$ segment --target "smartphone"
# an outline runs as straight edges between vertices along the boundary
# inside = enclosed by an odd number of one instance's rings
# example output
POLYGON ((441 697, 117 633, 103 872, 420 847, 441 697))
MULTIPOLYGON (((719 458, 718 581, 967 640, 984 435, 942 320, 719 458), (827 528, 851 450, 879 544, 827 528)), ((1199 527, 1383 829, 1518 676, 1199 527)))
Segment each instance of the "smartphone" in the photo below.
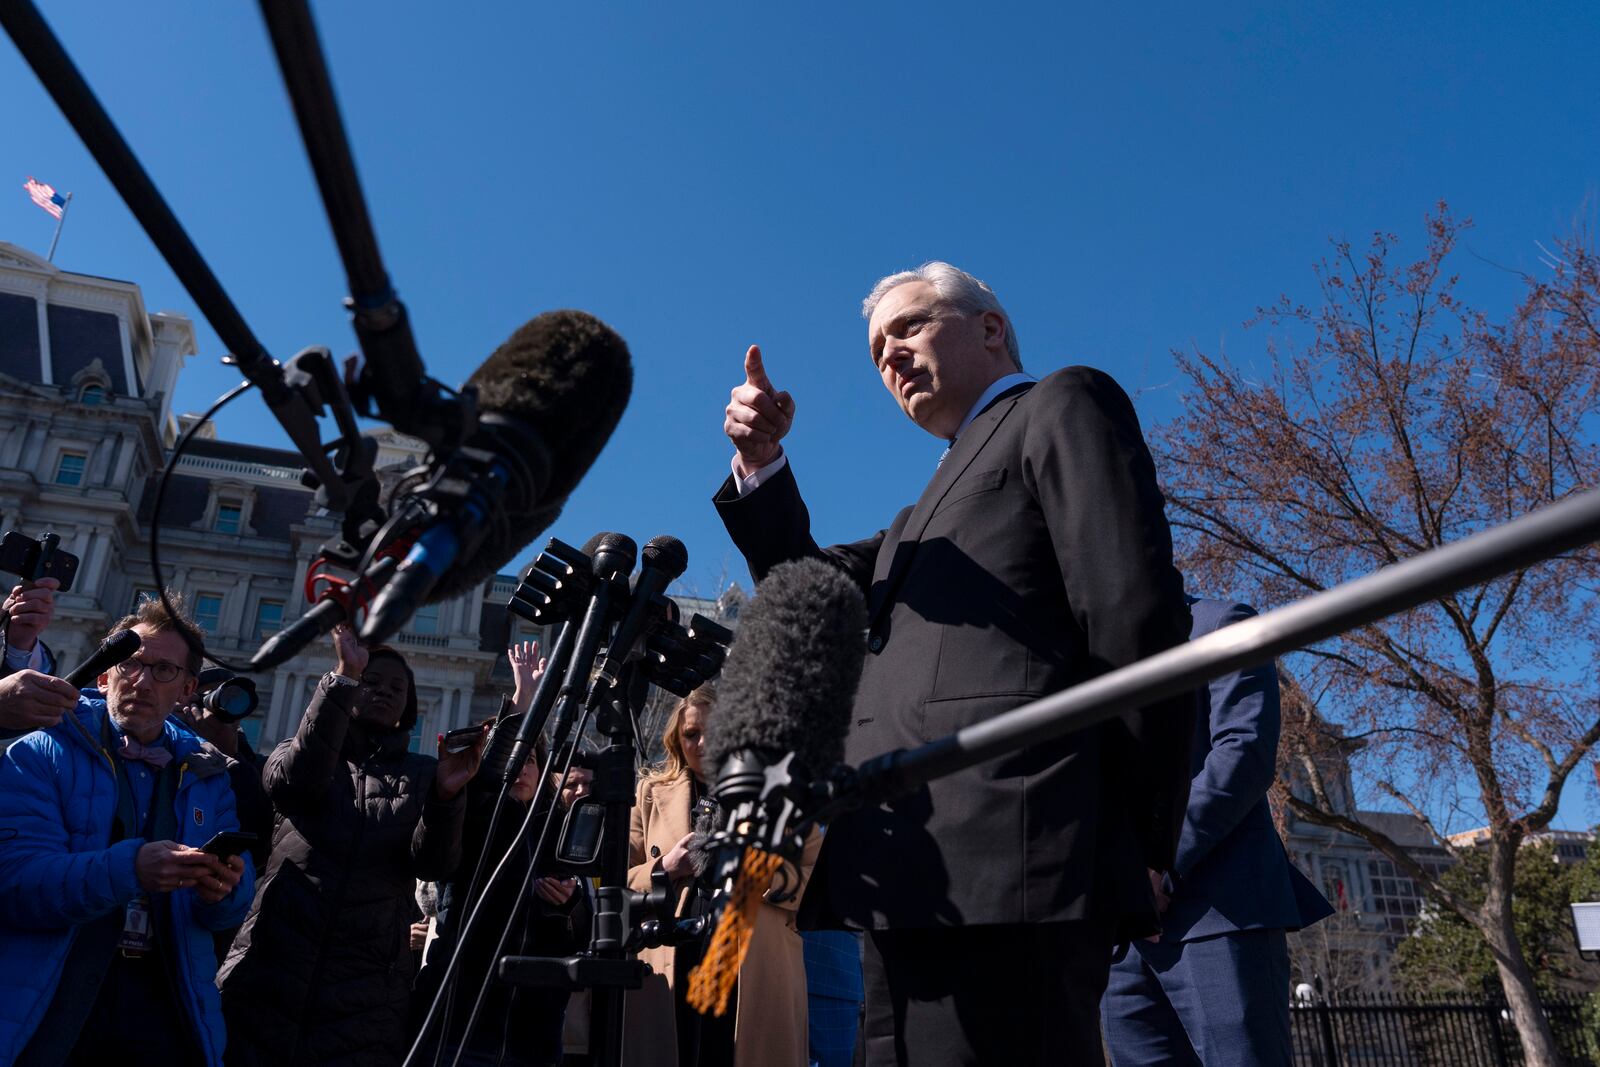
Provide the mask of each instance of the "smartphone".
POLYGON ((447 753, 458 753, 470 749, 484 733, 484 724, 481 723, 450 731, 443 736, 443 751, 447 753))
POLYGON ((224 859, 244 853, 254 846, 258 839, 256 834, 239 831, 224 831, 218 833, 202 846, 200 850, 224 859))
POLYGON ((47 534, 48 545, 15 531, 8 531, 0 540, 0 572, 15 574, 26 582, 48 577, 58 579, 62 593, 70 591, 80 562, 77 556, 56 547, 60 539, 52 534, 47 534))

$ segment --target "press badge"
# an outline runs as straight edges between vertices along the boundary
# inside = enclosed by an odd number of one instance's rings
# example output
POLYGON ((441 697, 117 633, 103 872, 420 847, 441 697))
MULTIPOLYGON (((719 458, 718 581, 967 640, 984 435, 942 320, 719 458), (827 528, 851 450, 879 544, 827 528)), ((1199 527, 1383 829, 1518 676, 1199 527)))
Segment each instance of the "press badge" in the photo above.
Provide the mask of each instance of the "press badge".
POLYGON ((128 902, 125 908, 124 926, 117 947, 127 955, 141 955, 151 950, 153 946, 153 934, 151 926, 151 913, 148 898, 141 895, 128 902))

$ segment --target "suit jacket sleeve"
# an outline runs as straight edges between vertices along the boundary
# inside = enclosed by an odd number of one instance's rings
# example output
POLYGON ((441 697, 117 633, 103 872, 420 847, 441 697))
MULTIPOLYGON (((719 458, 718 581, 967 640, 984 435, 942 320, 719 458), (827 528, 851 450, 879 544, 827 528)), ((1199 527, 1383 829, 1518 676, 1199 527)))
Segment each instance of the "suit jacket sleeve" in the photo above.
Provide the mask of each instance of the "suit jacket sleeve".
POLYGON ((792 460, 748 495, 739 498, 733 479, 728 477, 712 499, 733 541, 746 560, 757 584, 777 564, 803 558, 818 558, 832 563, 846 573, 866 595, 870 586, 878 549, 885 535, 884 530, 861 541, 825 548, 819 547, 811 535, 809 513, 799 493, 792 460))
MULTIPOLYGON (((1210 747, 1199 773, 1194 777, 1173 871, 1181 878, 1193 871, 1218 842, 1222 841, 1260 801, 1272 783, 1281 722, 1278 679, 1274 664, 1270 662, 1213 679, 1205 693, 1208 708, 1210 747)), ((1195 637, 1254 616, 1255 612, 1241 603, 1222 607, 1205 604, 1196 606, 1195 637)))
MULTIPOLYGON (((1045 515, 1070 610, 1084 637, 1088 674, 1098 676, 1186 641, 1191 623, 1180 575, 1173 564, 1170 533, 1154 468, 1129 399, 1109 376, 1081 366, 1055 374, 1036 386, 1023 449, 1023 479, 1045 515)), ((1171 870, 1187 801, 1193 698, 1182 697, 1125 713, 1120 723, 1105 732, 1108 764, 1103 773, 1116 775, 1148 868, 1171 870)))

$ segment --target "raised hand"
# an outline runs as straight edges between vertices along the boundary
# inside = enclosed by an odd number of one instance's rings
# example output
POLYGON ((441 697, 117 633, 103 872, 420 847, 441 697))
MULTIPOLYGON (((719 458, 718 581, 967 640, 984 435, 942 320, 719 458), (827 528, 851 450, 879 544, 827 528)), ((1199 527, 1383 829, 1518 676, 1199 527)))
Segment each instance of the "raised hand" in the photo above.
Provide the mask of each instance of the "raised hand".
POLYGON ((25 668, 0 680, 0 728, 18 731, 46 729, 59 723, 64 715, 72 711, 77 705, 78 693, 68 682, 25 668))
POLYGON ((332 636, 338 662, 337 671, 344 676, 359 680, 366 668, 369 658, 369 653, 360 643, 354 629, 347 624, 341 623, 333 627, 332 636))
POLYGON ((31 652, 40 636, 48 626, 53 616, 55 592, 60 584, 58 579, 46 577, 14 587, 4 602, 3 609, 11 616, 6 633, 6 641, 9 646, 23 652, 31 652))
POLYGON ((515 682, 513 701, 514 711, 525 714, 530 708, 537 685, 546 668, 546 659, 540 656, 537 641, 525 641, 518 644, 513 644, 507 651, 515 682))
POLYGON ((480 727, 480 733, 473 745, 460 751, 446 752, 444 745, 444 734, 438 735, 438 765, 435 775, 434 788, 439 797, 445 801, 455 797, 477 773, 492 723, 486 720, 480 727))
POLYGON ((744 363, 745 381, 732 390, 724 424, 724 431, 736 449, 741 476, 747 476, 777 459, 782 454, 781 441, 792 426, 795 409, 794 400, 788 392, 776 390, 766 373, 759 347, 752 345, 747 351, 744 363))

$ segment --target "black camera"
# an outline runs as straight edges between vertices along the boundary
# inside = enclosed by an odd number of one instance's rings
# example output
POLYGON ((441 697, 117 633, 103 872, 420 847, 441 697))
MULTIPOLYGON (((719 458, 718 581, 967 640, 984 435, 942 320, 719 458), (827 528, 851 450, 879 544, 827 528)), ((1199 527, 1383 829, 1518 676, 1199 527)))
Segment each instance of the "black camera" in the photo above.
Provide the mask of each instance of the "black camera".
POLYGON ((195 703, 202 707, 223 721, 235 723, 247 717, 257 709, 259 700, 254 681, 220 667, 213 667, 200 671, 195 703))
POLYGON ((42 578, 55 578, 61 592, 70 591, 80 562, 77 556, 59 549, 60 535, 47 532, 39 541, 15 531, 8 531, 0 541, 0 572, 15 574, 26 583, 42 578))

